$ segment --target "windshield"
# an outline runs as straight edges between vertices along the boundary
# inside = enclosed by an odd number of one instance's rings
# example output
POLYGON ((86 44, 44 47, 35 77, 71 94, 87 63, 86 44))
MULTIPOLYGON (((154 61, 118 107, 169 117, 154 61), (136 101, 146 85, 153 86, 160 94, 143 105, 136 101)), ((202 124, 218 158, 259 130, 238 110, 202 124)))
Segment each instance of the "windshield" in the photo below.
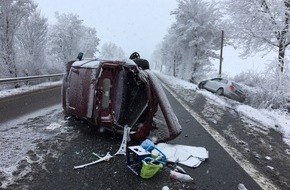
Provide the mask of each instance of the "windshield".
POLYGON ((240 91, 243 91, 242 87, 237 84, 233 82, 234 83, 232 83, 234 87, 240 91))

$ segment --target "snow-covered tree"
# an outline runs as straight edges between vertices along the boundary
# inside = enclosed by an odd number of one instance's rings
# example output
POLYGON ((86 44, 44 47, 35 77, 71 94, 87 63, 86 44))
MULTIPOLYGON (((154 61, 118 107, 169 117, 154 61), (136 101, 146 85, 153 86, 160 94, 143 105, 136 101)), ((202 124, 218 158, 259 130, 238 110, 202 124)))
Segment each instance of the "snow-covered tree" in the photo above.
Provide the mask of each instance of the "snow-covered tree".
POLYGON ((81 39, 80 42, 80 50, 83 52, 85 57, 90 57, 90 58, 94 57, 96 52, 98 51, 97 47, 99 44, 100 39, 97 37, 97 33, 95 28, 92 28, 83 26, 81 39))
POLYGON ((225 4, 227 8, 229 16, 229 20, 233 28, 233 37, 238 40, 238 44, 243 48, 245 56, 251 54, 255 53, 259 51, 265 52, 269 51, 276 50, 278 54, 277 59, 278 57, 281 72, 285 71, 284 70, 285 64, 284 60, 287 47, 290 43, 289 23, 290 23, 290 0, 227 0, 225 4))
POLYGON ((21 22, 24 18, 29 16, 31 12, 33 12, 36 8, 36 4, 31 0, 1 0, 0 3, 0 64, 5 66, 1 66, 7 69, 10 77, 17 77, 17 70, 15 62, 15 53, 14 44, 16 31, 21 22))
POLYGON ((17 31, 16 39, 17 52, 16 50, 17 56, 16 62, 20 63, 22 64, 18 64, 18 68, 20 68, 24 74, 31 75, 35 75, 44 74, 46 67, 46 61, 45 50, 47 42, 47 31, 48 29, 47 18, 42 17, 39 10, 30 16, 26 18, 22 21, 20 26, 17 31))
POLYGON ((150 67, 154 70, 156 70, 161 71, 162 67, 161 69, 162 65, 162 43, 159 43, 156 47, 154 52, 152 53, 151 57, 150 62, 152 66, 150 67))
POLYGON ((220 49, 221 19, 222 16, 215 2, 210 3, 200 0, 178 0, 178 8, 171 13, 176 16, 176 22, 171 27, 168 33, 164 39, 162 50, 163 61, 162 65, 166 67, 165 72, 174 73, 179 77, 188 80, 197 81, 211 69, 211 58, 215 59, 219 57, 215 51, 220 49), (175 69, 175 72, 172 70, 175 69))
POLYGON ((55 15, 57 20, 56 24, 51 26, 50 31, 50 38, 49 43, 51 50, 50 48, 50 53, 54 55, 57 60, 58 63, 65 63, 69 61, 70 60, 75 59, 78 54, 81 50, 80 49, 80 41, 82 33, 82 21, 77 14, 60 14, 56 13, 55 15))
POLYGON ((101 48, 100 57, 110 59, 123 59, 125 58, 125 54, 122 48, 111 42, 107 43, 104 43, 101 48))
POLYGON ((79 52, 84 52, 86 57, 93 57, 97 50, 97 47, 99 43, 99 39, 96 35, 95 29, 83 26, 83 20, 80 19, 78 15, 70 13, 68 14, 60 14, 56 13, 57 23, 51 26, 49 34, 50 38, 49 43, 50 48, 50 52, 49 52, 52 56, 54 61, 62 65, 70 60, 75 59, 79 52))

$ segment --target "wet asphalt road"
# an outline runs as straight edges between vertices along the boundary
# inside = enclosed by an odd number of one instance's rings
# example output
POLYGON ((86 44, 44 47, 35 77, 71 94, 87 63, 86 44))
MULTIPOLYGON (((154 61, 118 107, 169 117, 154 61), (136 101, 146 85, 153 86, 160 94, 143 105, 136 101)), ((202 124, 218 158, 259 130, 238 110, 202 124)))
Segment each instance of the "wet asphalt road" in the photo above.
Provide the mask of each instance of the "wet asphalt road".
POLYGON ((46 89, 41 90, 37 90, 19 95, 15 95, 13 96, 0 99, 0 123, 3 123, 12 119, 16 119, 19 116, 21 116, 35 111, 36 110, 47 107, 52 105, 59 104, 61 100, 60 93, 61 86, 54 86, 46 89))
MULTIPOLYGON (((39 147, 45 149, 51 148, 56 149, 61 153, 58 158, 47 156, 45 163, 47 171, 37 168, 32 173, 33 179, 24 179, 17 184, 11 187, 11 189, 23 189, 24 185, 28 189, 58 190, 67 189, 102 189, 112 190, 116 189, 125 190, 131 189, 150 190, 161 189, 166 185, 173 189, 200 189, 219 190, 238 189, 238 184, 242 183, 249 189, 261 189, 249 176, 225 151, 175 99, 167 92, 167 95, 183 129, 182 133, 178 138, 168 143, 205 147, 209 152, 209 159, 204 162, 197 168, 182 167, 186 170, 188 174, 194 178, 194 183, 183 183, 169 179, 169 175, 170 167, 164 167, 154 178, 147 180, 142 180, 126 167, 126 158, 123 156, 118 156, 107 162, 100 163, 80 170, 73 170, 73 166, 93 161, 97 159, 92 153, 95 152, 101 155, 105 155, 109 151, 112 155, 118 150, 122 137, 112 134, 108 132, 100 133, 89 127, 86 123, 72 119, 66 123, 64 127, 68 128, 68 132, 60 135, 56 141, 58 143, 53 146, 49 146, 50 141, 46 146, 39 147)), ((54 97, 60 96, 60 91, 56 91, 54 97)), ((56 117, 65 118, 62 113, 56 117)), ((130 141, 129 145, 136 145, 130 141)))

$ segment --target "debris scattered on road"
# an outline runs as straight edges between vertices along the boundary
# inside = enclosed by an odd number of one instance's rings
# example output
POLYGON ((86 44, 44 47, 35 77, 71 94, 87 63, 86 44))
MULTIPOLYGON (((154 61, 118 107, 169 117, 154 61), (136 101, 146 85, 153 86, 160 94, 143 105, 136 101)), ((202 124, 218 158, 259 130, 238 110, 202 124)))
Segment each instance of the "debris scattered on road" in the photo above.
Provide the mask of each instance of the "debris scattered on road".
MULTIPOLYGON (((137 175, 144 179, 148 179, 151 178, 165 166, 167 162, 174 163, 174 170, 170 170, 170 178, 178 180, 182 182, 190 182, 194 180, 190 175, 186 174, 186 172, 182 167, 175 165, 178 163, 191 167, 196 167, 200 165, 202 161, 208 158, 208 151, 204 148, 200 147, 196 147, 184 145, 172 145, 164 143, 160 143, 155 145, 151 140, 147 139, 140 144, 142 145, 131 146, 127 147, 127 143, 129 138, 130 129, 128 126, 124 126, 124 132, 122 142, 118 150, 113 156, 108 152, 106 156, 102 157, 95 153, 92 153, 99 158, 98 160, 85 164, 73 167, 75 169, 79 169, 95 164, 99 163, 103 161, 108 161, 115 156, 119 154, 127 156, 127 167, 137 175)), ((164 186, 164 187, 166 190, 166 186, 164 186)))
POLYGON ((187 174, 180 173, 172 170, 170 172, 170 178, 173 179, 180 180, 178 181, 185 182, 189 182, 193 181, 193 178, 187 174))
POLYGON ((271 169, 269 170, 274 170, 274 167, 267 165, 267 168, 271 169))
POLYGON ((66 120, 69 120, 73 117, 71 116, 65 115, 67 116, 64 116, 65 121, 66 120))
POLYGON ((98 160, 85 164, 73 167, 75 168, 73 169, 81 169, 86 167, 92 165, 105 161, 109 161, 113 156, 111 156, 109 152, 105 155, 107 156, 102 157, 98 160))
POLYGON ((127 142, 130 141, 130 136, 129 136, 131 128, 126 125, 124 128, 123 139, 122 137, 122 142, 119 149, 114 155, 126 155, 127 142))
POLYGON ((152 150, 156 149, 154 145, 150 140, 145 140, 141 145, 143 146, 132 146, 128 147, 127 156, 127 164, 128 168, 132 170, 135 174, 143 178, 144 179, 148 179, 154 176, 166 163, 166 158, 164 154, 160 151, 157 149, 161 155, 156 157, 153 157, 151 153, 152 150), (142 148, 146 146, 146 149, 142 148))
POLYGON ((161 189, 164 190, 170 190, 168 186, 165 186, 161 189))
POLYGON ((143 147, 139 146, 129 146, 127 152, 127 167, 137 175, 140 176, 141 171, 142 167, 142 160, 146 158, 147 157, 151 157, 151 154, 144 149, 143 147))
POLYGON ((182 167, 178 166, 176 166, 175 169, 175 171, 185 174, 186 174, 186 172, 182 167))
POLYGON ((243 185, 245 184, 239 184, 238 186, 238 190, 247 190, 247 188, 243 185))
MULTIPOLYGON (((167 161, 175 163, 179 163, 190 167, 198 167, 203 161, 209 157, 208 152, 205 148, 201 147, 197 147, 184 145, 173 145, 164 143, 160 143, 156 145, 156 149, 157 148, 164 153, 167 159, 167 161)), ((158 155, 158 152, 155 150, 153 150, 152 153, 158 155)))
POLYGON ((146 150, 147 148, 148 151, 152 151, 155 146, 155 145, 151 140, 147 139, 143 141, 140 145, 142 148, 146 150), (149 149, 150 148, 152 149, 149 149))
POLYGON ((158 172, 163 168, 163 164, 157 160, 153 158, 149 157, 148 157, 142 160, 142 167, 140 173, 140 177, 144 178, 142 179, 147 179, 151 178, 158 172))
POLYGON ((48 130, 53 130, 57 129, 61 127, 61 125, 55 122, 53 123, 52 123, 48 126, 45 128, 48 130))
POLYGON ((73 169, 81 169, 86 167, 92 165, 99 163, 103 161, 108 161, 115 156, 120 154, 122 155, 126 155, 127 140, 128 142, 129 138, 129 135, 131 127, 125 126, 124 129, 123 137, 122 142, 120 146, 118 151, 112 156, 109 152, 104 157, 100 157, 98 154, 94 153, 92 153, 100 159, 89 163, 73 167, 75 168, 73 169))

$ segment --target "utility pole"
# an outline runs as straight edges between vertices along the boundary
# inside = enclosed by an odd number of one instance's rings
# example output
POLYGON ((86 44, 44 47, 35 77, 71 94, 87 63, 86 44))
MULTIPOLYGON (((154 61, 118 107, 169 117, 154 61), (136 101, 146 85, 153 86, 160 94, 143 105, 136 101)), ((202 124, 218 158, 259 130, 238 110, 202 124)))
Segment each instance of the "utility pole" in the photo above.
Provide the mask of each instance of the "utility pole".
POLYGON ((221 42, 220 57, 219 73, 219 77, 221 77, 222 73, 222 67, 223 53, 223 47, 224 35, 224 31, 222 30, 221 42))
POLYGON ((175 64, 174 62, 173 69, 173 75, 175 78, 175 64))
POLYGON ((173 70, 173 75, 175 78, 175 73, 176 59, 176 55, 174 55, 174 59, 173 70))

